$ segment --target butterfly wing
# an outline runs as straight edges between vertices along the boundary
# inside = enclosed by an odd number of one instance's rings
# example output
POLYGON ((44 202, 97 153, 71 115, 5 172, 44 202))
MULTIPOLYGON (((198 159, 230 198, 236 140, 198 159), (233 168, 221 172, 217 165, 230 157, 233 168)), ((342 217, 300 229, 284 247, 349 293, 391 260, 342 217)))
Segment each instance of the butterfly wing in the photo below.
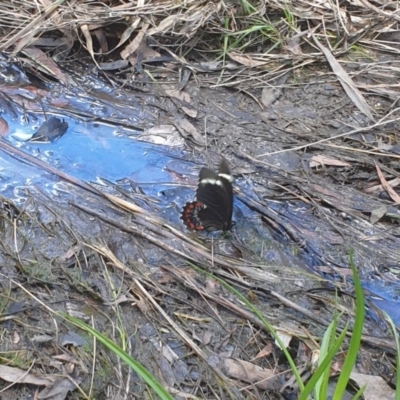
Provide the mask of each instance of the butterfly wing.
POLYGON ((230 230, 232 223, 233 196, 232 185, 232 179, 227 161, 224 159, 221 164, 217 173, 207 168, 202 168, 200 171, 198 187, 196 193, 196 201, 187 203, 184 207, 182 213, 181 218, 188 228, 194 230, 221 230, 225 231, 230 230))

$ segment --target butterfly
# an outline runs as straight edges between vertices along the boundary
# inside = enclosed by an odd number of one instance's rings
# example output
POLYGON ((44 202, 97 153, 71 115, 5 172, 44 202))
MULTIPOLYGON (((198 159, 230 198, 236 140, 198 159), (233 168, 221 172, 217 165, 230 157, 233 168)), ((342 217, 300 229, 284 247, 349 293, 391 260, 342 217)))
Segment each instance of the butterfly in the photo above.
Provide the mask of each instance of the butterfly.
POLYGON ((227 231, 231 229, 232 225, 233 197, 233 192, 232 185, 233 179, 231 175, 228 163, 224 158, 219 167, 218 173, 205 167, 200 170, 198 186, 196 192, 196 200, 185 204, 180 217, 185 225, 191 230, 206 230, 210 231, 217 230, 227 231))

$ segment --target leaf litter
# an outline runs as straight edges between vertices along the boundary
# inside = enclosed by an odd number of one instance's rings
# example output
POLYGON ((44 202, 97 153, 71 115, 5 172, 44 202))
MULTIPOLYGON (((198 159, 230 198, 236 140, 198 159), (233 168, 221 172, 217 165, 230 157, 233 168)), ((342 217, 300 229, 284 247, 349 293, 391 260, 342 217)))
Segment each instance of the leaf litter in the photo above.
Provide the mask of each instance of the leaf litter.
MULTIPOLYGON (((30 377, 31 361, 39 359, 50 371, 57 359, 60 371, 72 356, 79 361, 76 383, 84 393, 99 392, 105 384, 112 398, 144 392, 144 387, 114 356, 78 346, 59 348, 61 335, 72 331, 65 321, 53 321, 52 310, 94 319, 97 328, 123 344, 176 395, 215 398, 220 389, 240 399, 240 392, 252 398, 279 397, 281 375, 287 374, 287 365, 276 360, 278 350, 260 322, 236 298, 188 266, 189 261, 206 268, 243 290, 279 328, 284 320, 297 321, 285 334, 289 346, 308 360, 312 359, 310 336, 321 337, 335 307, 331 291, 325 289, 318 298, 311 292, 331 278, 340 290, 352 290, 343 273, 338 281, 336 271, 347 269, 346 245, 354 247, 362 273, 389 283, 398 279, 397 193, 389 183, 398 179, 398 155, 390 147, 396 143, 400 117, 397 106, 399 69, 396 37, 396 2, 359 2, 346 9, 340 3, 296 1, 269 1, 245 13, 240 5, 191 1, 183 8, 173 1, 107 4, 78 1, 73 7, 62 1, 32 9, 23 1, 2 2, 0 12, 7 34, 0 38, 0 48, 13 54, 24 67, 47 83, 49 75, 57 81, 72 83, 73 73, 62 65, 73 53, 73 43, 80 43, 96 66, 128 60, 132 68, 107 79, 135 90, 134 76, 140 88, 165 99, 158 104, 162 121, 148 121, 139 128, 148 133, 173 124, 194 151, 229 155, 235 166, 234 175, 247 179, 258 196, 249 200, 240 186, 236 198, 257 212, 258 218, 248 232, 232 239, 229 246, 193 238, 160 218, 155 207, 141 208, 131 192, 125 201, 116 185, 106 193, 41 164, 42 168, 70 182, 69 204, 52 200, 30 187, 31 207, 12 219, 5 210, 3 232, 14 232, 1 238, 3 301, 32 305, 19 311, 11 324, 6 311, 2 323, 10 323, 3 348, 19 357, 18 363, 30 377), (258 228, 271 240, 271 231, 279 234, 290 247, 314 255, 324 276, 311 275, 300 262, 297 269, 281 249, 265 248, 265 242, 252 245, 258 228), (15 335, 24 337, 36 331, 50 337, 56 333, 54 340, 22 351, 15 335), (230 62, 213 59, 210 51, 213 45, 220 49, 217 37, 226 37, 224 52, 230 62), (57 30, 66 40, 43 46, 37 42, 45 36, 54 37, 57 30), (158 92, 142 72, 144 67, 157 80, 158 92), (44 213, 57 222, 57 229, 41 222, 44 213), (57 254, 48 251, 44 245, 50 236, 57 254), (196 81, 182 84, 182 70, 196 81), (96 377, 84 365, 96 365, 96 377), (9 276, 26 286, 10 285, 9 276), (229 27, 219 22, 230 17, 229 27), (273 347, 259 358, 260 350, 273 347), (303 214, 294 212, 308 205, 303 214), (150 253, 158 260, 149 263, 150 253), (35 231, 35 244, 29 238, 35 231), (200 371, 207 370, 212 380, 200 371)), ((41 110, 40 100, 47 98, 50 104, 81 118, 79 111, 40 87, 22 88, 2 84, 1 91, 15 105, 41 110)), ((385 327, 370 319, 365 327, 364 344, 373 346, 387 369, 392 370, 394 345, 385 327)), ((358 375, 377 375, 376 365, 371 365, 369 348, 361 348, 358 375)), ((42 391, 38 398, 65 398, 72 387, 64 377, 61 393, 42 391)), ((339 300, 344 313, 350 318, 353 302, 345 296, 339 300)), ((389 387, 384 381, 380 395, 389 387)))

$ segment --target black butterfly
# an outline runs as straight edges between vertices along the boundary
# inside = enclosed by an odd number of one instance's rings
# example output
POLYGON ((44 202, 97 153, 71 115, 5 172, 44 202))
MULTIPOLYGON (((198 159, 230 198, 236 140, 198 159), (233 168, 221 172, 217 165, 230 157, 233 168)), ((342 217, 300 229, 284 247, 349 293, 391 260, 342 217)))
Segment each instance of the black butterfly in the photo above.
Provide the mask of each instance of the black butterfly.
POLYGON ((192 230, 220 230, 227 231, 231 229, 232 225, 233 195, 232 185, 233 179, 231 175, 227 161, 224 158, 217 173, 207 168, 202 168, 200 171, 198 187, 196 193, 196 200, 188 203, 184 206, 181 214, 181 218, 186 226, 192 230))

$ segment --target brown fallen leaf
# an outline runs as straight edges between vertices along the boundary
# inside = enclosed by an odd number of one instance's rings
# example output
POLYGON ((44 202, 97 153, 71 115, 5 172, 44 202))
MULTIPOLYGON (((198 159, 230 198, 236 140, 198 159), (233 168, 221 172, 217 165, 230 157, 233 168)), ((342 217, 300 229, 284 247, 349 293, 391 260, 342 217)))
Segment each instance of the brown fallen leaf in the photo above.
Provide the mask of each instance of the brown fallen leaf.
POLYGON ((342 166, 349 167, 352 165, 348 163, 343 161, 326 156, 322 155, 316 155, 311 158, 309 164, 311 168, 323 165, 338 166, 342 166))
POLYGON ((0 136, 5 136, 7 135, 9 131, 9 127, 7 121, 5 121, 1 116, 0 119, 0 136))
POLYGON ((197 110, 192 107, 191 106, 191 98, 189 94, 183 90, 171 89, 165 89, 165 93, 170 96, 182 101, 183 102, 187 103, 187 105, 182 104, 180 105, 182 110, 188 115, 193 118, 197 118, 197 110))
POLYGON ((388 211, 386 206, 382 206, 372 210, 371 212, 370 221, 373 225, 374 224, 380 220, 387 212, 388 211))
POLYGON ((278 378, 277 373, 274 372, 274 370, 260 367, 247 361, 230 358, 226 358, 222 360, 226 373, 229 376, 254 385, 262 389, 279 390, 281 385, 278 378))
POLYGON ((62 400, 66 398, 69 392, 75 390, 78 386, 80 382, 78 381, 74 383, 73 379, 64 378, 60 378, 54 381, 52 385, 46 388, 39 393, 38 398, 39 400, 52 399, 62 400))
POLYGON ((158 125, 150 128, 144 131, 143 134, 133 137, 137 140, 146 142, 150 143, 159 144, 170 146, 181 146, 184 144, 184 140, 176 128, 172 125, 168 125, 158 125))
MULTIPOLYGON (((364 190, 365 193, 369 193, 369 194, 377 192, 380 192, 383 188, 381 184, 377 185, 371 186, 365 189, 364 190)), ((396 178, 386 182, 392 187, 395 187, 399 185, 400 183, 400 178, 396 178)))
POLYGON ((173 89, 165 89, 165 93, 172 97, 173 97, 186 102, 189 103, 191 103, 191 99, 190 94, 183 90, 173 89))
POLYGON ((384 379, 379 376, 374 376, 368 375, 352 372, 350 378, 357 383, 359 387, 366 386, 366 387, 363 393, 363 398, 366 400, 374 400, 378 399, 383 400, 390 400, 395 398, 395 391, 388 385, 384 379))
POLYGON ((234 52, 230 52, 229 51, 228 56, 238 63, 244 65, 248 67, 255 67, 260 66, 268 64, 267 63, 266 61, 260 61, 252 59, 250 55, 248 54, 244 56, 234 52))
POLYGON ((93 42, 92 37, 90 31, 90 27, 86 24, 84 24, 80 26, 80 28, 85 38, 86 42, 86 47, 92 59, 96 66, 100 69, 100 68, 95 57, 93 46, 93 42))
POLYGON ((44 375, 40 376, 18 368, 6 366, 4 365, 0 365, 0 378, 6 382, 19 383, 24 383, 36 385, 41 386, 47 386, 51 385, 56 378, 55 376, 48 375, 44 375))
POLYGON ((252 362, 260 358, 267 357, 273 352, 272 342, 268 342, 266 346, 264 346, 264 348, 251 360, 250 361, 252 362))
POLYGON ((190 123, 187 119, 182 118, 178 118, 172 121, 171 121, 174 125, 184 137, 187 137, 187 134, 191 135, 194 141, 199 145, 203 146, 205 145, 205 141, 203 137, 198 131, 194 125, 190 123))
POLYGON ((377 164, 375 164, 376 166, 377 172, 383 188, 384 188, 395 203, 400 204, 400 197, 388 183, 383 174, 381 170, 377 164))
POLYGON ((139 47, 142 42, 150 24, 149 23, 145 23, 144 25, 143 23, 142 29, 138 32, 136 36, 131 43, 122 50, 120 54, 122 59, 128 59, 139 47))

